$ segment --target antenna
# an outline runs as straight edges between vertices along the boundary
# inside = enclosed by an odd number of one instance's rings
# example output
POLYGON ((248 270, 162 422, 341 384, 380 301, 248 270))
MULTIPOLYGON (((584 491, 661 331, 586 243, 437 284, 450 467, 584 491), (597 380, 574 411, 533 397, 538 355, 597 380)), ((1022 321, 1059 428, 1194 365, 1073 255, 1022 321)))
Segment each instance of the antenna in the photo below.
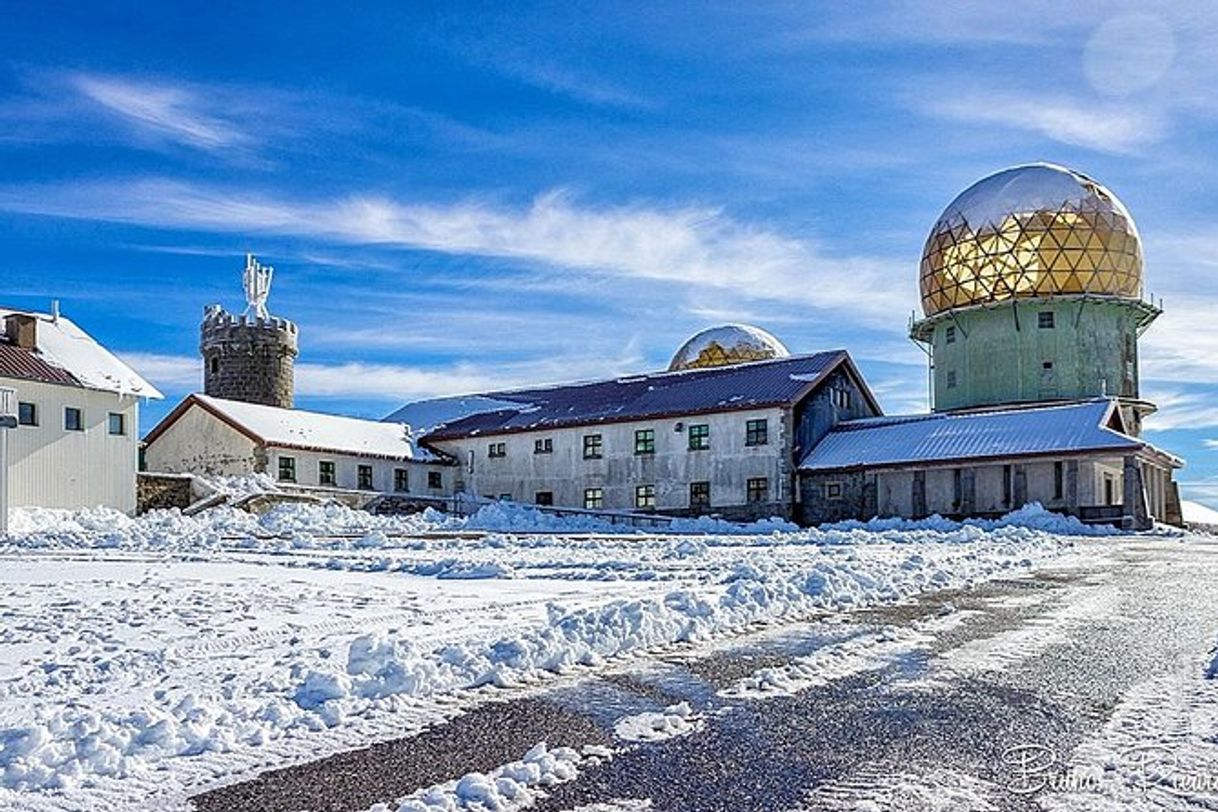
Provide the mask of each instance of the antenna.
POLYGON ((252 253, 246 253, 246 265, 243 275, 243 281, 247 307, 243 315, 249 315, 252 311, 256 318, 263 319, 268 319, 270 315, 266 304, 269 297, 274 270, 272 266, 263 266, 252 253))

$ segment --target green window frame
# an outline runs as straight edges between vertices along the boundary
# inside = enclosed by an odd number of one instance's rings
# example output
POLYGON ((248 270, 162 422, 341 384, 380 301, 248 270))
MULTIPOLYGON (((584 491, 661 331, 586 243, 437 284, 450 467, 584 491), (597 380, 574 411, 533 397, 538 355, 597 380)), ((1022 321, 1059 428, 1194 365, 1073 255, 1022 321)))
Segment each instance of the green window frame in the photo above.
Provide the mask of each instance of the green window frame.
POLYGON ((337 486, 337 470, 336 463, 332 461, 319 461, 318 468, 318 481, 320 486, 337 486))
POLYGON ((655 429, 640 429, 635 431, 635 442, 634 453, 637 455, 655 453, 655 429))
POLYGON ((603 459, 603 436, 600 434, 583 435, 583 459, 603 459))
POLYGON ((288 456, 280 456, 278 459, 278 481, 283 482, 296 482, 296 458, 288 456))
POLYGON ((762 446, 768 444, 768 419, 762 418, 760 419, 751 419, 746 422, 746 446, 762 446))
POLYGON ((768 478, 762 477, 757 478, 749 478, 746 482, 746 501, 749 503, 763 503, 769 501, 769 482, 768 478))
POLYGON ((409 470, 405 468, 394 468, 394 491, 400 493, 409 491, 409 470))
POLYGON ((709 480, 690 483, 690 508, 696 510, 709 509, 711 505, 711 489, 709 480))
POLYGON ((584 492, 584 508, 590 510, 604 508, 604 497, 602 488, 597 487, 595 488, 587 488, 584 492))
POLYGON ((709 450, 710 446, 710 433, 708 424, 697 424, 689 426, 688 431, 688 447, 690 451, 703 450, 709 450))
POLYGON ((636 485, 635 492, 635 507, 639 509, 648 509, 655 508, 656 504, 656 492, 654 484, 636 485))

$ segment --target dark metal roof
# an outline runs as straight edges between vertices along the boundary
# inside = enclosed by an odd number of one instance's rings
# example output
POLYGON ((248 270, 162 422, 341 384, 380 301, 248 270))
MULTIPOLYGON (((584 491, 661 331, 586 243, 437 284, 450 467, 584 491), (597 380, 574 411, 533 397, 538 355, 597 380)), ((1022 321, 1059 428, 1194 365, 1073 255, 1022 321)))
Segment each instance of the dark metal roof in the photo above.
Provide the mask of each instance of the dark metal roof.
MULTIPOLYGON (((866 388, 845 351, 840 350, 715 368, 633 375, 608 380, 503 392, 453 399, 475 405, 475 410, 449 419, 421 438, 424 442, 470 436, 534 430, 544 428, 619 422, 675 415, 732 411, 794 404, 841 363, 849 364, 865 393, 866 388)), ((409 405, 386 419, 413 424, 411 415, 438 412, 436 400, 409 405)))
POLYGON ((1105 399, 1033 408, 1004 409, 964 413, 944 413, 864 419, 841 423, 808 453, 799 466, 803 471, 830 471, 978 459, 1053 454, 1072 454, 1105 450, 1132 452, 1148 445, 1111 427, 1116 402, 1105 399))
POLYGON ((81 386, 80 382, 68 372, 43 360, 36 351, 19 348, 0 335, 0 377, 71 386, 81 386))

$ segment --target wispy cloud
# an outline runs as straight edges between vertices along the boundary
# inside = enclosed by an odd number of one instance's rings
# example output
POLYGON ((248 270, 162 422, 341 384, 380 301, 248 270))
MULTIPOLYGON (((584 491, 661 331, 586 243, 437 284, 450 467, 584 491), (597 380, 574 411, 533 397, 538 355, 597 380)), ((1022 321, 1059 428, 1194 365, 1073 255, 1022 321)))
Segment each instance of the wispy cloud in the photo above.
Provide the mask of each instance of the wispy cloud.
POLYGON ((1061 143, 1114 153, 1132 152, 1163 137, 1165 129, 1164 121, 1152 111, 1128 105, 1081 100, 1063 96, 1046 96, 1041 88, 1020 92, 957 92, 918 99, 918 108, 943 119, 967 124, 990 125, 1030 132, 1061 143))
POLYGON ((1206 448, 1214 450, 1218 450, 1218 439, 1208 439, 1203 441, 1203 444, 1206 448))
POLYGON ((317 240, 522 260, 562 272, 573 271, 686 285, 728 292, 748 301, 780 300, 847 314, 876 323, 890 324, 894 313, 903 313, 911 299, 913 282, 903 265, 871 257, 836 257, 822 253, 814 243, 733 219, 719 209, 706 207, 655 208, 642 205, 586 206, 560 190, 547 193, 520 207, 469 198, 452 204, 406 203, 382 197, 354 196, 330 200, 301 202, 230 189, 159 180, 0 188, 0 210, 179 229, 300 236, 317 240))
POLYGON ((75 74, 68 79, 70 86, 110 114, 149 137, 168 140, 184 146, 210 151, 247 147, 254 142, 254 137, 235 121, 224 116, 215 97, 206 95, 187 86, 90 74, 75 74))

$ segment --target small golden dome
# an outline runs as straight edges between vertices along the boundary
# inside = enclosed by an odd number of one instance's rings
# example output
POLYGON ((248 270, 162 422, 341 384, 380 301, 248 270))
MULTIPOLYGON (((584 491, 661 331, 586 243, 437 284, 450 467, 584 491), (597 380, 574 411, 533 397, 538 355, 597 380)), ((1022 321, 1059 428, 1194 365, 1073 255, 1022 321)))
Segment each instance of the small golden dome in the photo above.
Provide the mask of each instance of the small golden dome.
POLYGON ((767 331, 749 325, 737 324, 728 324, 700 331, 686 341, 674 356, 668 368, 671 371, 717 367, 790 356, 790 352, 779 340, 767 331))

